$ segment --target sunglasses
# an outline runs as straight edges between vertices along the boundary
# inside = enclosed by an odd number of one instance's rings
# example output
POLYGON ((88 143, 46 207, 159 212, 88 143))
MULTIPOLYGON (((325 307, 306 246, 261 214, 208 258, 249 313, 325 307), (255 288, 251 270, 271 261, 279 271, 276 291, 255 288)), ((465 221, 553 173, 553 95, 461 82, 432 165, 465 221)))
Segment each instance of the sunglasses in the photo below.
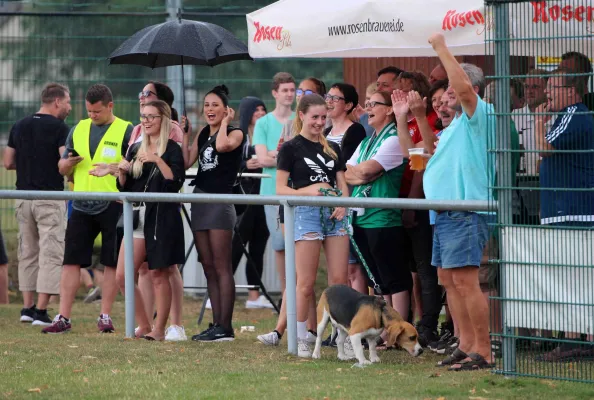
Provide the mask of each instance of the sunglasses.
POLYGON ((377 105, 380 105, 389 106, 389 105, 383 102, 375 101, 370 101, 365 103, 365 108, 373 108, 377 105))
POLYGON ((296 91, 296 95, 299 96, 307 95, 315 93, 311 90, 307 90, 297 89, 296 91))
POLYGON ((149 97, 152 94, 156 96, 157 96, 157 94, 149 90, 146 90, 139 92, 138 97, 140 99, 149 97))
POLYGON ((333 102, 337 102, 341 100, 346 101, 344 97, 339 96, 335 95, 331 95, 327 94, 325 97, 325 100, 328 101, 333 102))

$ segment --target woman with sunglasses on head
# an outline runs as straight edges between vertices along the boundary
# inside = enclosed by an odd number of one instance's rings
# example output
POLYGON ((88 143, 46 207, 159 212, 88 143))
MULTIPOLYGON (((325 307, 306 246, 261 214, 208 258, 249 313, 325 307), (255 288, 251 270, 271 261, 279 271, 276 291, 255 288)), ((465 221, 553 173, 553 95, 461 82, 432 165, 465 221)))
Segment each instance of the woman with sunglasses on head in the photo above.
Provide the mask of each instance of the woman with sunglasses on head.
MULTIPOLYGON (((363 140, 347 163, 346 180, 348 184, 354 186, 352 197, 398 198, 403 174, 405 168, 403 153, 398 140, 390 93, 376 91, 365 105, 369 118, 369 123, 375 130, 373 135, 363 140)), ((407 264, 399 263, 394 251, 404 239, 406 234, 401 222, 401 210, 391 209, 368 208, 358 209, 353 221, 354 239, 387 301, 407 320, 409 309, 409 293, 412 288, 412 277, 407 264)), ((369 286, 374 286, 370 279, 369 286)))
MULTIPOLYGON (((178 112, 172 107, 174 100, 174 96, 173 92, 166 84, 155 81, 149 81, 139 94, 139 101, 141 112, 146 103, 157 100, 161 100, 167 103, 171 109, 171 118, 169 138, 181 145, 183 138, 183 132, 178 122, 178 112)), ((183 288, 183 280, 178 270, 171 275, 171 283, 173 290, 173 297, 171 313, 171 323, 166 332, 165 340, 170 341, 183 341, 187 339, 182 322, 183 288)), ((147 263, 143 263, 139 271, 138 285, 143 296, 147 315, 152 316, 155 304, 153 282, 152 282, 147 263)), ((142 136, 141 123, 134 128, 132 133, 129 145, 142 141, 142 136)), ((137 334, 144 334, 140 330, 137 334)))
MULTIPOLYGON (((269 236, 269 232, 265 222, 265 216, 264 205, 248 205, 241 216, 238 225, 238 230, 233 237, 232 254, 233 273, 235 273, 244 254, 244 245, 249 244, 248 254, 253 263, 247 262, 245 268, 248 285, 259 286, 263 272, 265 250, 269 236)), ((262 166, 258 161, 253 143, 253 132, 257 120, 267 113, 265 105, 259 98, 249 96, 242 99, 239 107, 240 129, 248 135, 244 146, 241 169, 250 173, 262 173, 262 166)), ((258 308, 275 308, 257 289, 249 289, 245 308, 251 309, 258 308)), ((260 178, 242 178, 241 183, 243 190, 246 194, 260 194, 260 178)))
MULTIPOLYGON (((299 103, 297 110, 301 128, 290 141, 283 144, 279 153, 276 183, 276 191, 278 195, 320 196, 326 191, 340 191, 342 197, 348 197, 348 190, 344 176, 345 167, 339 146, 326 140, 324 133, 326 122, 327 107, 324 99, 315 93, 303 97, 299 103)), ((295 211, 295 244, 297 283, 297 317, 298 357, 312 357, 308 338, 307 321, 316 279, 321 248, 323 244, 327 263, 328 285, 347 284, 348 238, 345 207, 332 208, 324 207, 296 206, 295 211)))
MULTIPOLYGON (((331 122, 331 127, 327 128, 325 132, 327 140, 335 143, 340 146, 343 160, 349 160, 359 145, 367 136, 364 128, 361 124, 352 121, 352 112, 358 104, 359 97, 355 87, 346 83, 335 83, 330 89, 328 93, 325 97, 328 110, 328 117, 331 122)), ((348 263, 349 286, 362 293, 368 294, 367 282, 355 251, 351 245, 348 263)))
MULTIPOLYGON (((146 259, 155 289, 157 308, 157 316, 152 328, 138 286, 135 286, 136 308, 135 312, 139 325, 139 333, 146 333, 141 336, 148 340, 165 340, 165 328, 172 303, 172 286, 170 280, 177 269, 177 264, 184 262, 185 255, 183 225, 177 203, 148 203, 140 202, 134 205, 138 213, 137 225, 134 230, 134 267, 136 273, 146 259)), ((131 147, 125 159, 119 162, 118 189, 123 192, 154 192, 177 193, 183 185, 185 170, 183 155, 179 145, 174 141, 169 139, 170 129, 171 109, 165 102, 158 100, 145 103, 141 114, 142 128, 142 140, 131 147)), ((120 288, 124 292, 125 283, 124 279, 124 246, 121 246, 116 273, 116 279, 120 288)))
MULTIPOLYGON (((143 112, 144 105, 150 102, 158 100, 164 101, 170 108, 171 114, 169 134, 169 138, 181 145, 183 137, 183 132, 178 122, 178 113, 172 106, 174 99, 174 95, 172 91, 166 84, 155 81, 149 81, 138 95, 141 115, 143 112)), ((187 339, 182 322, 183 290, 183 280, 177 267, 170 279, 173 290, 173 297, 171 313, 171 323, 166 332, 165 340, 170 341, 183 341, 187 339)), ((155 308, 154 287, 148 265, 145 261, 141 266, 139 270, 138 286, 143 297, 147 315, 152 316, 155 308)), ((129 146, 142 142, 143 136, 142 123, 135 126, 132 132, 129 142, 129 146)), ((104 168, 97 168, 94 172, 95 175, 100 176, 110 173, 117 175, 117 165, 112 165, 110 171, 105 164, 104 168)), ((151 330, 143 329, 137 327, 134 334, 141 336, 151 330)))
MULTIPOLYGON (((209 328, 191 338, 196 341, 234 341, 232 319, 235 297, 235 284, 231 262, 233 229, 236 223, 236 212, 233 204, 219 204, 194 203, 191 209, 191 225, 197 247, 199 260, 202 264, 207 281, 208 292, 213 312, 213 322, 209 328)), ((207 93, 204 99, 203 114, 207 123, 190 147, 189 136, 185 134, 182 147, 186 168, 191 167, 198 159, 199 169, 196 178, 193 182, 195 186, 194 193, 231 193, 241 162, 245 134, 240 130, 230 125, 235 113, 229 106, 228 89, 223 85, 216 87, 207 93)))

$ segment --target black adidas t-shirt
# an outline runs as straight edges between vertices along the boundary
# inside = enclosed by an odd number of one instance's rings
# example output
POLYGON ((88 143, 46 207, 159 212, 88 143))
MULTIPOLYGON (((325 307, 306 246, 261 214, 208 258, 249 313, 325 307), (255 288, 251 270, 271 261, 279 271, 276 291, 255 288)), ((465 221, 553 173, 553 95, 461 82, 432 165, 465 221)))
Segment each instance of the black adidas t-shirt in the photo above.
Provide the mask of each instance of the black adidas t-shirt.
POLYGON ((346 167, 341 155, 341 150, 337 144, 329 142, 330 147, 337 153, 337 159, 334 159, 323 151, 323 146, 319 143, 310 141, 302 136, 299 135, 289 141, 284 143, 281 148, 278 155, 277 169, 289 172, 291 185, 294 189, 298 189, 318 183, 328 183, 331 187, 336 187, 336 175, 337 171, 344 171, 346 167))

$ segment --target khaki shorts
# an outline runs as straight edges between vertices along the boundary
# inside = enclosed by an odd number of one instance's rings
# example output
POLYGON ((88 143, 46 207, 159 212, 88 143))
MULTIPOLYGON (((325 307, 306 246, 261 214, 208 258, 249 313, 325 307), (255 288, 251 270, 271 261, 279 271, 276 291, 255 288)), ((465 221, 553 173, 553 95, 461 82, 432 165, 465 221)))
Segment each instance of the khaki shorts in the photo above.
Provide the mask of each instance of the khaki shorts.
POLYGON ((59 294, 62 265, 64 254, 64 244, 66 224, 66 202, 62 200, 16 200, 16 217, 19 225, 18 242, 18 266, 19 288, 22 291, 50 294, 59 294))

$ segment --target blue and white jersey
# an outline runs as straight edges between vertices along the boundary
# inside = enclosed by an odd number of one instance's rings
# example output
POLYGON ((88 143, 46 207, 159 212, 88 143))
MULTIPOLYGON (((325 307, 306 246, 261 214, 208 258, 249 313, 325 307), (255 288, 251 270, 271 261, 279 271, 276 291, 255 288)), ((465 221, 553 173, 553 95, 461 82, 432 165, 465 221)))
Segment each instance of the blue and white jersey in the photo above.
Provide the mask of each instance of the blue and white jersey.
POLYGON ((577 103, 566 108, 560 112, 555 122, 545 135, 545 139, 554 149, 563 151, 572 150, 584 151, 589 150, 591 152, 559 152, 543 158, 540 169, 541 196, 541 224, 550 224, 568 222, 591 222, 594 227, 594 117, 590 114, 578 114, 589 111, 584 103, 577 103), (591 189, 586 191, 562 190, 566 189, 591 189), (546 190, 549 188, 560 188, 560 190, 546 190))

